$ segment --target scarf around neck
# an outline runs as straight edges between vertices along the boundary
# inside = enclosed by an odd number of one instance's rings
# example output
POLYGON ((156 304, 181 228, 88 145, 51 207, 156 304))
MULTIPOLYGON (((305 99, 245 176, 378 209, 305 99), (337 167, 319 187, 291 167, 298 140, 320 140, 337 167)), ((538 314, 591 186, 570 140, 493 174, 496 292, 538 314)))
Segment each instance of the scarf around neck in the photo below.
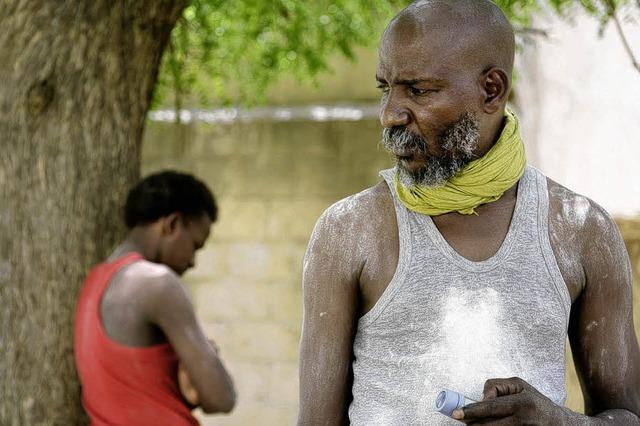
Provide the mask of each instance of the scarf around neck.
POLYGON ((456 212, 466 215, 477 214, 475 210, 479 205, 496 201, 523 176, 526 163, 524 145, 520 135, 518 119, 513 112, 507 109, 505 113, 506 122, 499 138, 490 150, 483 156, 470 162, 464 169, 441 186, 434 187, 419 185, 405 186, 400 181, 398 171, 394 179, 395 187, 398 197, 405 207, 415 212, 431 216, 435 216, 451 212, 456 212))

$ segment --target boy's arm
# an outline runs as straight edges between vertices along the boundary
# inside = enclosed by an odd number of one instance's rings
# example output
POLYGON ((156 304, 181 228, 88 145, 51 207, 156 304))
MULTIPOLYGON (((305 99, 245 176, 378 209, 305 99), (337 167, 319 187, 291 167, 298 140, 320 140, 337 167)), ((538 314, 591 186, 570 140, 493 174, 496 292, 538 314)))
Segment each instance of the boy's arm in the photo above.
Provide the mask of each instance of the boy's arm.
POLYGON ((192 385, 196 392, 199 404, 205 413, 224 412, 229 412, 234 408, 236 397, 232 380, 214 349, 204 334, 196 318, 193 305, 183 285, 178 276, 168 271, 147 284, 147 289, 144 304, 145 314, 149 322, 161 328, 178 356, 180 362, 184 367, 192 385))

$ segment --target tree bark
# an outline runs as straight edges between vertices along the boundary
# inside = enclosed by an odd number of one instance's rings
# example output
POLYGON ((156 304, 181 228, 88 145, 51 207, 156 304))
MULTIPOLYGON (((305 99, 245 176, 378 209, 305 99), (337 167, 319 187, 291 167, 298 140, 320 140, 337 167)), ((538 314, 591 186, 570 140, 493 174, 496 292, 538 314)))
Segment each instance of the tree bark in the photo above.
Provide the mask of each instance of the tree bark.
POLYGON ((0 302, 0 425, 73 425, 87 422, 80 401, 79 385, 74 366, 72 336, 74 311, 78 290, 89 268, 104 258, 123 235, 121 208, 127 190, 139 175, 140 147, 144 123, 161 59, 172 29, 188 0, 58 0, 0 0, 0 302))

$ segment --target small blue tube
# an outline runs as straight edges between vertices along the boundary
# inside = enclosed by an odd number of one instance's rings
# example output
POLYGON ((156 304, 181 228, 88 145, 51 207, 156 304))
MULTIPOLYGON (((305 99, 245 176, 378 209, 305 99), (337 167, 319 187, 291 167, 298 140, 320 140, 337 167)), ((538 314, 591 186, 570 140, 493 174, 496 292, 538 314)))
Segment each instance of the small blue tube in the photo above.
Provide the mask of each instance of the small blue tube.
POLYGON ((450 417, 452 416, 453 411, 466 405, 477 402, 466 397, 462 394, 448 389, 443 389, 438 395, 435 403, 437 411, 450 417))

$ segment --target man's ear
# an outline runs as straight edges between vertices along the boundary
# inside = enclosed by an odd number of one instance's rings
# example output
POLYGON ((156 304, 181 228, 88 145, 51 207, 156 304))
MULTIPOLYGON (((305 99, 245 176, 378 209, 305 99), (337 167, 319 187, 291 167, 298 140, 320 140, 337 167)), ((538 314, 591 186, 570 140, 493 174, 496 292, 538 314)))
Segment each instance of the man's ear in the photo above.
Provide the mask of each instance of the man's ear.
POLYGON ((164 236, 173 234, 181 223, 182 219, 182 215, 179 213, 172 213, 162 218, 162 224, 161 229, 164 236))
POLYGON ((483 73, 481 83, 484 99, 483 109, 485 113, 490 114, 494 113, 503 107, 506 103, 509 95, 510 83, 506 72, 499 68, 492 67, 483 73))

